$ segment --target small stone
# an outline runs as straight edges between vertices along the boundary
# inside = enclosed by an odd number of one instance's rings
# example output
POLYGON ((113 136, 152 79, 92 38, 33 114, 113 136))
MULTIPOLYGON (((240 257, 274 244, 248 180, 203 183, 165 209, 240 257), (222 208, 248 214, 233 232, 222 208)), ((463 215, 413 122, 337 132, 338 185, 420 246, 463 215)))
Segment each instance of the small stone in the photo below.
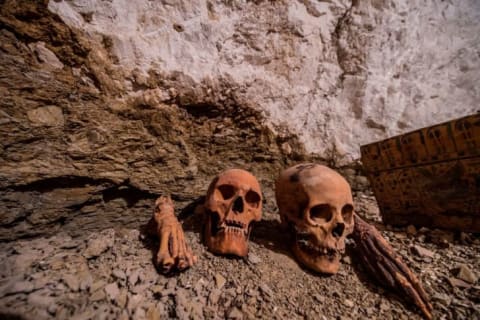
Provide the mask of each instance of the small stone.
POLYGON ((410 235, 414 236, 417 232, 416 227, 413 225, 408 225, 406 229, 406 233, 409 235, 410 235))
POLYGON ((105 287, 106 283, 105 281, 99 280, 100 281, 96 281, 91 285, 90 290, 91 293, 96 292, 96 291, 105 287))
POLYGON ((228 319, 243 319, 243 315, 241 311, 236 307, 233 307, 228 313, 228 319))
POLYGON ((390 310, 390 306, 389 303, 384 300, 382 300, 380 304, 380 309, 384 311, 386 311, 390 310))
POLYGON ((342 260, 345 264, 349 264, 350 266, 351 262, 351 257, 349 256, 344 256, 343 255, 342 260))
POLYGON ((119 293, 119 289, 117 283, 115 282, 108 284, 104 289, 108 299, 111 301, 115 300, 119 293))
POLYGON ((129 274, 128 275, 128 281, 129 285, 133 287, 134 286, 136 285, 139 279, 139 270, 135 270, 129 274))
POLYGON ((455 274, 457 278, 471 284, 475 284, 478 280, 478 276, 471 270, 466 266, 465 265, 461 265, 454 270, 455 274))
POLYGON ((132 288, 130 288, 130 291, 133 293, 140 293, 144 292, 144 291, 149 289, 151 285, 149 284, 145 284, 141 285, 138 285, 132 288))
POLYGON ((105 299, 106 296, 104 290, 98 290, 91 294, 90 297, 90 301, 93 302, 99 301, 105 299))
POLYGON ((63 114, 62 109, 57 106, 46 106, 27 111, 27 115, 28 119, 32 122, 33 125, 40 126, 64 126, 64 118, 63 114))
POLYGON ((68 275, 64 275, 62 279, 63 279, 64 282, 71 291, 75 292, 79 290, 80 285, 79 281, 77 277, 73 275, 67 274, 68 275))
POLYGON ((219 273, 215 274, 215 279, 216 287, 219 289, 221 289, 224 285, 226 283, 226 279, 220 274, 219 273))
POLYGON ((84 270, 78 274, 79 288, 81 291, 87 290, 92 286, 93 280, 93 279, 89 271, 88 270, 84 270))
POLYGON ((116 278, 119 279, 124 280, 126 279, 126 275, 125 272, 119 269, 115 269, 112 271, 112 275, 116 278))
POLYGON ((118 295, 115 299, 115 302, 118 307, 122 309, 125 308, 127 301, 127 290, 125 289, 121 289, 119 294, 118 295))
POLYGON ((51 315, 55 315, 57 311, 58 307, 58 305, 54 303, 50 303, 52 304, 49 304, 47 308, 47 312, 51 315))
POLYGON ((325 297, 317 293, 314 295, 314 299, 321 303, 324 303, 325 301, 325 297))
POLYGON ((147 310, 146 315, 146 319, 149 320, 156 320, 161 319, 161 315, 158 309, 155 305, 151 305, 147 310))
POLYGON ((271 297, 273 296, 273 293, 272 290, 268 287, 269 286, 263 283, 260 284, 260 289, 266 296, 271 297))
POLYGON ((90 237, 88 241, 87 246, 83 253, 83 256, 88 259, 96 258, 113 246, 114 242, 114 236, 115 234, 113 229, 107 229, 98 234, 95 234, 90 237))
POLYGON ((160 294, 165 290, 163 286, 158 285, 154 285, 149 288, 154 294, 160 294))
POLYGON ((133 294, 135 295, 130 295, 128 298, 127 308, 130 313, 132 313, 143 300, 144 299, 142 295, 138 294, 133 294))
POLYGON ((449 295, 441 293, 435 293, 435 296, 434 294, 433 299, 437 301, 443 305, 443 306, 448 307, 450 304, 452 300, 452 299, 449 295))
POLYGON ((454 287, 463 288, 470 288, 471 286, 472 285, 462 280, 455 278, 451 277, 449 278, 448 279, 449 283, 454 287))
POLYGON ((417 255, 417 256, 424 257, 433 258, 435 253, 425 248, 418 245, 415 245, 410 247, 411 252, 417 255))
POLYGON ((47 48, 45 42, 41 41, 37 41, 39 42, 29 43, 29 48, 34 52, 38 60, 43 64, 53 69, 60 69, 64 67, 64 65, 63 64, 53 52, 47 48))
POLYGON ((69 241, 67 241, 60 244, 60 248, 63 249, 72 249, 76 248, 80 245, 79 241, 71 240, 69 241))
POLYGON ((354 306, 354 302, 352 300, 348 299, 347 299, 345 300, 344 301, 344 305, 350 308, 353 308, 354 306))
POLYGON ((145 311, 144 311, 142 307, 137 307, 134 312, 132 318, 135 319, 145 319, 146 317, 145 311))
POLYGON ((248 261, 253 264, 257 264, 261 262, 261 259, 256 255, 252 253, 249 253, 248 257, 248 261))
POLYGON ((167 283, 166 286, 167 289, 174 289, 176 287, 177 283, 177 279, 175 278, 170 278, 167 283))
POLYGON ((33 292, 28 296, 28 300, 27 301, 29 305, 34 306, 41 308, 47 308, 55 302, 55 298, 49 296, 44 292, 33 292))
POLYGON ((209 303, 212 305, 216 305, 218 303, 221 293, 220 289, 214 289, 210 292, 209 299, 209 303))

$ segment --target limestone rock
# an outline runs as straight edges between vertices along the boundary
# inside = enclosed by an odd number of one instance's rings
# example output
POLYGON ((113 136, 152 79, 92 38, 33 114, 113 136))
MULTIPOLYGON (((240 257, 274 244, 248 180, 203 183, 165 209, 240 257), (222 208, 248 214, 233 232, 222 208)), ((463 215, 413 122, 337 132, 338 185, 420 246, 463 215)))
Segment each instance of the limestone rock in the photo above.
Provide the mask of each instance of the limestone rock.
POLYGON ((38 126, 64 126, 64 118, 63 114, 62 109, 57 106, 46 106, 42 107, 28 111, 27 115, 29 120, 31 121, 33 125, 38 126))
POLYGON ((41 41, 35 43, 31 43, 29 46, 31 50, 35 53, 40 62, 44 64, 48 67, 54 69, 60 69, 64 66, 62 62, 58 59, 56 55, 45 46, 45 42, 41 41))
POLYGON ((94 235, 88 240, 86 249, 83 253, 83 256, 88 259, 97 257, 107 250, 113 246, 115 234, 114 230, 110 229, 101 232, 100 234, 94 235))

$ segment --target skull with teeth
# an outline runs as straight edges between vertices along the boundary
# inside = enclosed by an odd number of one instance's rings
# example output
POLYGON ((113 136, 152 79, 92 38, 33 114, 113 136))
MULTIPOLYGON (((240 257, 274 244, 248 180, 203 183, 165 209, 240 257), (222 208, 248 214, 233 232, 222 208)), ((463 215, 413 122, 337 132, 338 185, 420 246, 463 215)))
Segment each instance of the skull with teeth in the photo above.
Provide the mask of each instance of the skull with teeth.
POLYGON ((341 256, 345 249, 345 240, 348 235, 353 232, 354 225, 353 214, 353 201, 349 184, 343 177, 333 170, 325 166, 314 164, 300 164, 284 170, 276 181, 275 190, 276 200, 283 226, 288 226, 291 233, 293 251, 298 261, 309 269, 326 274, 335 274, 339 268, 341 256))
POLYGON ((204 227, 204 241, 209 250, 218 254, 229 254, 243 257, 248 254, 248 239, 252 221, 260 221, 262 212, 262 198, 260 185, 255 177, 247 171, 239 169, 230 169, 219 174, 211 183, 208 190, 204 206, 206 215, 206 219, 204 227))

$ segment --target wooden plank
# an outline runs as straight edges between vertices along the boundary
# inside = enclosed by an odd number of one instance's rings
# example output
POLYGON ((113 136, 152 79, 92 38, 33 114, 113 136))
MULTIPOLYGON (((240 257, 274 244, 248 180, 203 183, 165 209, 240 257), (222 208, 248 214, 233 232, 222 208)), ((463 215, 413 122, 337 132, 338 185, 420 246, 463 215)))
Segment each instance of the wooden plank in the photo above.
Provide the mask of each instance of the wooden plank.
POLYGON ((414 131, 361 147, 362 161, 364 169, 374 191, 384 223, 394 225, 402 225, 413 224, 419 226, 435 227, 465 231, 480 232, 480 113, 414 131))

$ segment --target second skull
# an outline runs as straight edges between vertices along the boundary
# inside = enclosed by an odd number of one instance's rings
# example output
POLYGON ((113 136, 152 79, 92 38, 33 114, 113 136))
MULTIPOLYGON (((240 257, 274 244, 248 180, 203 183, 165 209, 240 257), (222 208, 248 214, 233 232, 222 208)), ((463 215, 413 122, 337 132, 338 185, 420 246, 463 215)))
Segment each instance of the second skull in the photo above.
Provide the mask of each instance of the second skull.
POLYGON ((290 232, 292 249, 298 261, 309 269, 326 274, 335 274, 339 268, 341 256, 345 249, 345 239, 354 229, 353 210, 353 201, 350 187, 347 181, 339 174, 328 167, 316 164, 299 164, 283 171, 276 182, 275 189, 276 200, 282 224, 289 227, 290 232))

